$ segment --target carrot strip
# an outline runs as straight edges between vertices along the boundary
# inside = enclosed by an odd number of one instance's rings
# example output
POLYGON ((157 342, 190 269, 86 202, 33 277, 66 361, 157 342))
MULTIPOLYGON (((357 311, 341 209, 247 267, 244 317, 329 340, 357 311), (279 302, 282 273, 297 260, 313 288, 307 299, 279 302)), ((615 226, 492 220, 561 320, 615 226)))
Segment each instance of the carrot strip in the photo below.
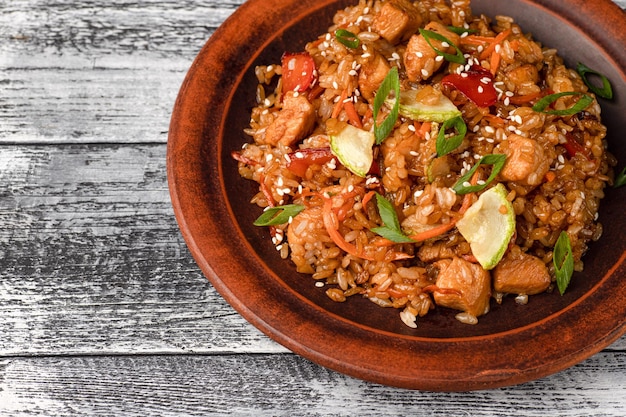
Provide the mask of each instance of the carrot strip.
POLYGON ((485 59, 491 55, 495 50, 497 45, 501 43, 503 41, 512 33, 511 29, 507 29, 496 36, 487 48, 486 47, 480 56, 480 59, 485 59))
POLYGON ((353 102, 351 101, 346 101, 343 106, 350 121, 354 126, 359 128, 363 128, 363 125, 356 109, 353 102))
POLYGON ((509 98, 510 103, 517 105, 521 105, 522 104, 527 103, 535 99, 540 97, 542 94, 541 90, 539 92, 518 96, 514 96, 509 98))
POLYGON ((490 71, 493 76, 497 75, 496 74, 501 61, 501 54, 498 52, 494 51, 490 59, 490 71))
POLYGON ((417 242, 419 242, 433 238, 441 235, 453 229, 456 223, 457 219, 452 219, 450 223, 440 225, 425 231, 414 234, 409 236, 409 238, 417 242))
POLYGON ((336 218, 332 210, 332 199, 330 198, 325 200, 323 207, 323 222, 326 230, 330 237, 337 246, 349 254, 367 260, 373 260, 375 259, 362 253, 357 250, 356 246, 346 241, 342 235, 340 234, 336 225, 336 218))
POLYGON ((335 105, 333 109, 333 111, 331 115, 331 118, 337 118, 339 115, 344 106, 344 101, 346 100, 348 93, 347 89, 344 89, 342 92, 338 101, 335 105))
POLYGON ((260 188, 266 199, 269 207, 275 207, 276 203, 271 192, 269 188, 265 182, 265 176, 261 175, 259 179, 260 187, 260 188))
POLYGON ((500 117, 495 115, 489 114, 484 114, 483 118, 488 120, 491 125, 494 125, 498 127, 504 127, 505 123, 505 121, 500 117))
POLYGON ((366 193, 362 200, 362 205, 364 209, 365 207, 370 200, 374 197, 375 193, 375 191, 370 191, 366 193))
POLYGON ((545 178, 547 182, 551 182, 555 180, 556 176, 556 175, 553 171, 549 171, 545 173, 545 178))
POLYGON ((419 130, 417 132, 420 137, 425 138, 427 133, 431 131, 431 126, 432 126, 431 122, 423 122, 419 130))

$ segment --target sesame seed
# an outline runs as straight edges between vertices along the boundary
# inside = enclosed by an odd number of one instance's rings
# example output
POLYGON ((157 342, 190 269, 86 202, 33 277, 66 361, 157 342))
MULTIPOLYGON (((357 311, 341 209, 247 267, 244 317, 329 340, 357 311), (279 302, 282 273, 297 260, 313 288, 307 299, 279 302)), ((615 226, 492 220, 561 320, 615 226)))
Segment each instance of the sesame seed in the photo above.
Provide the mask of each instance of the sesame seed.
POLYGON ((519 123, 517 124, 522 124, 523 122, 523 120, 521 116, 519 115, 515 115, 514 118, 515 122, 519 123))
POLYGON ((339 87, 338 88, 338 83, 335 81, 333 81, 332 85, 334 89, 338 89, 339 87))
POLYGON ((489 143, 494 143, 494 139, 490 138, 486 138, 486 141, 489 143))
POLYGON ((510 91, 506 91, 505 94, 508 97, 513 97, 514 95, 514 93, 510 91))
POLYGON ((478 132, 480 129, 480 125, 475 125, 472 130, 474 132, 478 132))
POLYGON ((281 244, 282 245, 277 245, 276 248, 277 251, 280 251, 282 249, 283 245, 281 244))
POLYGON ((475 154, 474 157, 475 160, 478 160, 482 158, 481 155, 477 154, 475 154))
POLYGON ((420 155, 419 154, 417 151, 415 151, 413 150, 409 152, 410 155, 415 157, 420 155))
POLYGON ((449 43, 444 41, 441 45, 442 45, 442 47, 446 48, 450 47, 450 44, 449 43))
POLYGON ((410 124, 411 125, 407 125, 409 126, 407 127, 409 131, 416 132, 416 129, 414 125, 410 124))
POLYGON ((470 187, 471 185, 472 184, 468 181, 466 181, 461 184, 465 187, 470 187))
POLYGON ((415 53, 415 55, 419 58, 423 58, 423 53, 418 51, 418 52, 415 53))
POLYGON ((293 155, 298 159, 302 159, 304 158, 304 154, 303 153, 298 151, 293 155))
POLYGON ((491 80, 489 77, 484 77, 480 79, 481 83, 485 84, 489 84, 491 80))
POLYGON ((487 125, 489 126, 485 126, 485 131, 488 133, 495 133, 495 129, 491 126, 487 125))
POLYGON ((282 187, 284 185, 284 181, 282 177, 279 177, 277 180, 276 184, 278 187, 282 187))
POLYGON ((324 287, 325 283, 324 285, 324 282, 320 281, 317 281, 315 284, 315 286, 319 288, 324 287))
POLYGON ((348 187, 347 191, 350 192, 354 191, 354 185, 350 184, 348 187))
POLYGON ((419 197, 423 194, 424 190, 416 190, 414 193, 414 197, 419 197))
POLYGON ((364 53, 360 56, 362 56, 362 58, 367 58, 371 57, 371 54, 369 53, 364 53))
POLYGON ((422 76, 426 77, 430 74, 429 73, 426 69, 422 69, 421 72, 422 76))
POLYGON ((479 85, 477 89, 479 93, 483 93, 484 92, 484 88, 483 87, 479 85))
POLYGON ((560 163, 564 163, 565 162, 564 159, 563 155, 559 155, 557 158, 557 159, 560 163))
POLYGON ((465 72, 464 72, 460 74, 462 76, 460 77, 467 78, 468 76, 469 75, 465 72))
POLYGON ((510 103, 510 99, 511 98, 507 97, 504 100, 504 105, 508 106, 510 103))
POLYGON ((439 62, 443 61, 444 57, 440 55, 438 55, 435 59, 435 61, 439 62))
POLYGON ((351 76, 355 76, 359 73, 357 71, 353 70, 352 70, 347 73, 351 76))
POLYGON ((513 132, 516 134, 522 136, 524 132, 518 129, 517 129, 513 132))
POLYGON ((267 154, 265 158, 266 162, 268 162, 268 163, 272 161, 273 159, 273 155, 271 154, 267 154))

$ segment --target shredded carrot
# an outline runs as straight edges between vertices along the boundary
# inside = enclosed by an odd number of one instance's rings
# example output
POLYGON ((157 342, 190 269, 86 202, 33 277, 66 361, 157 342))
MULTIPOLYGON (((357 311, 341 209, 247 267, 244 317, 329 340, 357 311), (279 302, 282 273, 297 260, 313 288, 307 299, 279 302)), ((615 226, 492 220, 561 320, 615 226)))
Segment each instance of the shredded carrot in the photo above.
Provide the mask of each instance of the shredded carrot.
POLYGON ((480 56, 480 59, 485 59, 491 55, 495 50, 497 45, 501 43, 503 41, 512 33, 511 29, 508 29, 498 34, 489 45, 488 47, 484 49, 480 56))
POLYGON ((324 89, 324 88, 319 85, 319 83, 316 83, 310 90, 308 94, 307 93, 307 98, 310 102, 311 101, 318 97, 323 93, 324 89))
POLYGON ((362 205, 364 209, 365 207, 370 200, 374 197, 375 193, 373 190, 366 193, 362 200, 362 205))
POLYGON ((498 52, 494 51, 491 56, 490 61, 490 70, 491 74, 495 76, 499 67, 501 59, 501 54, 498 52))
POLYGON ((419 130, 417 132, 420 137, 425 138, 427 133, 431 131, 431 122, 423 122, 419 130))
POLYGON ((556 176, 556 175, 553 171, 549 171, 545 173, 545 178, 547 182, 551 182, 555 180, 556 176))
POLYGON ((392 288, 390 288, 385 291, 391 296, 397 299, 399 299, 407 296, 408 295, 400 291, 396 290, 392 288))
POLYGON ((433 238, 441 235, 453 229, 456 223, 457 219, 452 219, 449 223, 440 225, 425 231, 411 235, 410 234, 409 238, 417 242, 419 242, 433 238))
POLYGON ((354 245, 346 241, 339 231, 336 224, 336 217, 332 209, 332 199, 330 198, 325 200, 323 207, 323 222, 326 230, 330 237, 337 246, 349 254, 367 260, 374 260, 373 258, 359 252, 354 245))
POLYGON ((346 89, 345 88, 342 92, 338 101, 335 105, 332 113, 331 118, 337 118, 339 115, 344 106, 344 102, 346 99, 348 95, 348 90, 346 89))
POLYGON ((509 98, 510 103, 517 105, 519 105, 527 103, 535 99, 541 97, 542 93, 540 90, 539 92, 518 96, 514 96, 509 98))
POLYGON ((505 123, 504 119, 498 116, 490 114, 486 114, 482 117, 487 120, 488 120, 491 125, 498 127, 504 127, 505 123))
POLYGON ((363 125, 356 109, 353 102, 351 101, 346 101, 344 104, 344 109, 350 121, 354 126, 359 128, 363 128, 363 125))

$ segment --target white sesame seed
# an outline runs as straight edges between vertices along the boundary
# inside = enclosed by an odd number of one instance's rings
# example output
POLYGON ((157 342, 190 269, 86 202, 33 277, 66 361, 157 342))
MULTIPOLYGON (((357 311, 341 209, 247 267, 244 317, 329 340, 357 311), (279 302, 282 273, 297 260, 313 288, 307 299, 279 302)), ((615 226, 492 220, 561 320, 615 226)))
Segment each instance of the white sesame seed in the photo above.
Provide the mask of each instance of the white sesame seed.
POLYGON ((521 136, 525 133, 524 132, 518 129, 515 129, 514 133, 521 136))
POLYGON ((475 125, 472 130, 474 132, 478 132, 480 129, 480 125, 475 125))
POLYGON ((489 143, 494 143, 494 139, 490 138, 486 138, 486 141, 489 143))
POLYGON ((317 281, 315 284, 316 287, 320 288, 324 287, 325 283, 324 285, 324 282, 321 281, 317 281))
POLYGON ((485 131, 488 133, 495 133, 495 129, 491 126, 487 125, 489 126, 485 126, 485 131))
POLYGON ((479 93, 483 93, 484 92, 484 88, 483 87, 479 85, 477 89, 479 93))
POLYGON ((415 157, 420 155, 419 154, 417 151, 415 151, 413 150, 409 152, 410 155, 415 157))
POLYGON ((426 77, 430 74, 429 73, 426 69, 422 69, 421 72, 422 76, 426 77))
POLYGON ((465 72, 464 72, 460 74, 462 76, 460 77, 467 78, 468 76, 469 75, 465 72))
POLYGON ((268 162, 268 163, 272 161, 273 159, 273 155, 271 154, 267 154, 265 158, 266 162, 268 162))
POLYGON ((304 158, 304 154, 303 153, 298 151, 293 155, 298 159, 302 159, 304 158))
POLYGON ((335 81, 333 81, 332 85, 334 89, 338 89, 339 87, 338 88, 338 83, 335 81))
POLYGON ((508 106, 510 103, 510 99, 511 98, 507 97, 504 100, 504 105, 508 106))
POLYGON ((471 185, 472 184, 468 181, 466 181, 461 184, 465 187, 470 187, 471 185))
POLYGON ((499 44, 497 44, 495 48, 495 52, 498 53, 500 53, 501 49, 501 45, 499 44))
POLYGON ((482 158, 482 156, 478 154, 475 154, 474 157, 475 160, 478 160, 482 158))
POLYGON ((414 193, 414 197, 418 198, 419 197, 423 194, 424 190, 416 190, 414 193))
POLYGON ((278 187, 282 187, 284 185, 284 181, 282 177, 279 177, 276 182, 276 184, 278 187))
POLYGON ((523 120, 521 116, 519 115, 515 115, 514 118, 515 122, 519 123, 517 124, 522 124, 523 122, 523 120))
POLYGON ((558 155, 557 159, 560 163, 564 163, 565 161, 563 155, 558 155))
POLYGON ((355 76, 359 73, 358 72, 354 70, 350 70, 348 74, 351 76, 355 76))
POLYGON ((418 52, 415 53, 415 55, 419 58, 423 58, 423 53, 418 51, 418 52))
POLYGON ((347 191, 350 192, 354 191, 354 185, 350 184, 348 187, 347 191))
POLYGON ((446 48, 450 47, 450 44, 449 43, 444 41, 441 45, 442 45, 442 47, 446 48))
POLYGON ((409 126, 408 124, 408 129, 409 131, 416 132, 416 129, 414 125, 410 124, 409 126))
POLYGON ((444 57, 440 55, 439 54, 436 58, 435 56, 435 61, 440 62, 444 60, 444 57))
POLYGON ((362 56, 362 58, 367 58, 371 57, 371 54, 369 53, 364 53, 360 56, 362 56))
POLYGON ((513 97, 514 95, 514 93, 510 91, 506 91, 505 94, 508 97, 513 97))
POLYGON ((281 244, 282 245, 278 245, 275 247, 277 251, 280 251, 282 249, 283 245, 281 244))

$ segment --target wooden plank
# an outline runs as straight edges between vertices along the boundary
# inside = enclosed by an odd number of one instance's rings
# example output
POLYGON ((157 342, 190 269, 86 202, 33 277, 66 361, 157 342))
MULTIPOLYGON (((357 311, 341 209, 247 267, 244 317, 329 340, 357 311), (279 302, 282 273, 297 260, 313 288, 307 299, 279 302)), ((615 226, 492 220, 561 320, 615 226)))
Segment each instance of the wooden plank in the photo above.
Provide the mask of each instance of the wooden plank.
POLYGON ((287 351, 265 337, 242 318, 219 296, 202 275, 186 249, 172 212, 165 176, 165 145, 117 146, 76 145, 72 146, 3 146, 0 155, 0 303, 0 355, 147 352, 282 352, 287 351))
POLYGON ((162 416, 238 415, 313 416, 351 415, 360 416, 395 416, 402 415, 440 417, 491 415, 522 415, 527 417, 562 416, 626 416, 626 399, 621 393, 626 393, 626 352, 618 355, 603 353, 567 370, 540 380, 508 388, 462 393, 436 393, 402 390, 365 382, 333 372, 291 354, 210 356, 152 356, 15 358, 0 360, 0 414, 16 416, 104 415, 127 416, 157 415, 162 416))
MULTIPOLYGON (((117 354, 128 352, 146 353, 285 352, 284 348, 272 342, 245 321, 219 296, 202 275, 186 249, 172 212, 165 177, 165 145, 139 145, 3 146, 0 155, 0 309, 0 355, 12 355, 110 353, 117 354)), ((626 337, 610 347, 621 352, 626 350, 626 337)))

